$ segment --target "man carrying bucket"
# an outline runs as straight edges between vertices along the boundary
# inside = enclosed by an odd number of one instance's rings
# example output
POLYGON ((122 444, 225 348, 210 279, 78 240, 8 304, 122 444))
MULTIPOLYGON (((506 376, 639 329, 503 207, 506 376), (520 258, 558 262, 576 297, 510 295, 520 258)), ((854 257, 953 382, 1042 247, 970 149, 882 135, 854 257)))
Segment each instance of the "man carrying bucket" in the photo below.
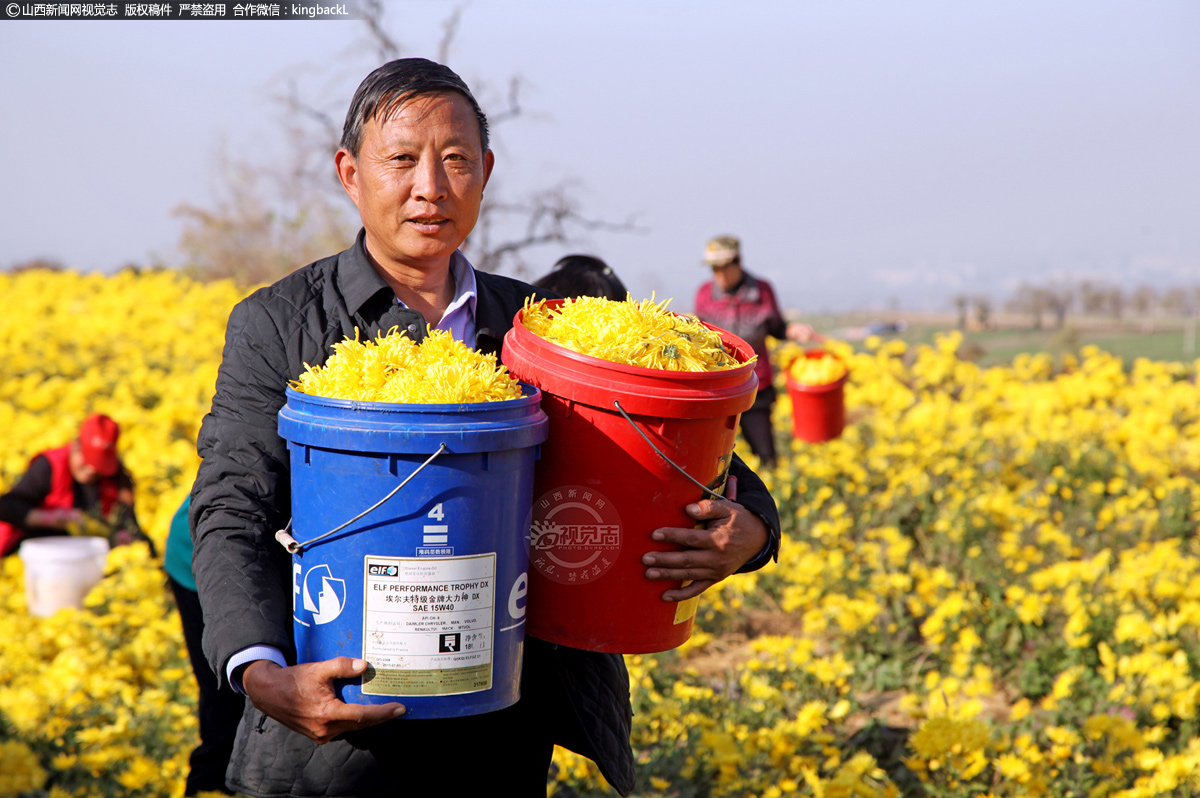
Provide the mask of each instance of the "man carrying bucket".
MULTIPOLYGON (((627 673, 621 656, 582 651, 526 637, 519 702, 500 711, 454 718, 406 718, 401 704, 346 704, 334 692, 339 680, 359 680, 369 663, 347 657, 296 665, 292 630, 293 578, 291 557, 274 539, 292 515, 289 454, 276 425, 287 385, 309 365, 324 364, 332 345, 358 330, 364 339, 398 326, 420 341, 428 326, 447 331, 478 349, 495 353, 526 298, 552 296, 518 281, 475 271, 458 250, 474 225, 495 157, 488 147, 486 119, 463 80, 446 67, 421 59, 404 59, 386 64, 366 78, 351 103, 335 162, 339 178, 360 212, 363 228, 351 249, 312 264, 243 300, 232 312, 214 400, 197 442, 203 460, 192 494, 193 568, 204 614, 204 648, 218 676, 249 696, 228 774, 228 786, 250 794, 308 796, 415 795, 434 790, 545 796, 546 775, 555 743, 592 758, 610 783, 624 795, 634 788, 627 673)), ((692 582, 663 593, 665 601, 683 601, 736 571, 760 567, 776 555, 779 537, 777 512, 761 481, 736 459, 730 473, 740 479, 739 503, 703 500, 689 506, 689 515, 708 528, 665 528, 655 538, 685 547, 681 551, 659 553, 646 578, 692 582)))
POLYGON ((739 240, 732 236, 720 236, 709 241, 705 247, 704 262, 711 267, 713 278, 700 287, 695 297, 695 313, 702 320, 728 330, 751 344, 758 356, 756 370, 759 381, 759 390, 753 407, 742 414, 740 422, 742 432, 753 453, 768 467, 774 466, 776 456, 771 411, 776 395, 773 385, 773 371, 766 345, 767 336, 805 342, 821 339, 808 324, 785 323, 770 283, 746 272, 742 265, 739 240))

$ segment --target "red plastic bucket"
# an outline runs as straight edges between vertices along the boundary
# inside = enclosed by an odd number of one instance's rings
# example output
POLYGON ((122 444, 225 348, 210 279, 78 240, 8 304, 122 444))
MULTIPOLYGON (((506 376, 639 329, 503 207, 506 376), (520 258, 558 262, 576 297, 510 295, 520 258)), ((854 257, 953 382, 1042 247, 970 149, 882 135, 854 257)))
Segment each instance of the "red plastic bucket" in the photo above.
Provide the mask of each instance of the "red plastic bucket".
MULTIPOLYGON (((572 352, 526 330, 519 312, 504 342, 502 360, 514 376, 543 390, 542 408, 549 420, 549 435, 535 469, 526 633, 547 641, 585 650, 624 653, 649 653, 675 648, 689 638, 698 599, 675 603, 663 601, 661 595, 681 583, 647 579, 641 557, 648 552, 676 548, 650 539, 655 528, 696 526, 683 507, 706 496, 703 490, 671 466, 666 457, 716 494, 723 492, 739 414, 751 407, 758 387, 752 364, 712 373, 671 372, 618 364, 572 352)), ((743 363, 753 357, 752 347, 733 335, 714 328, 743 363)))
MULTIPOLYGON (((845 426, 844 386, 848 375, 844 375, 834 382, 820 385, 807 385, 797 382, 788 371, 787 386, 792 405, 793 436, 798 439, 814 443, 829 441, 840 436, 845 426)), ((805 353, 805 358, 814 359, 837 356, 823 350, 812 350, 805 353)))

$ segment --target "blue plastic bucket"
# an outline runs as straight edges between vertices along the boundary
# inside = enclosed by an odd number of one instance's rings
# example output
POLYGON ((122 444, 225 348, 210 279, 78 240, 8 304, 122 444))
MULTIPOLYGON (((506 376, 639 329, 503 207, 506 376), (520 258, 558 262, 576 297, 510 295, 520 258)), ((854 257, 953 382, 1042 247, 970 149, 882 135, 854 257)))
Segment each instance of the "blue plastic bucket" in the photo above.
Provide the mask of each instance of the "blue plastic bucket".
POLYGON ((534 463, 548 426, 537 389, 524 385, 525 397, 501 402, 445 405, 390 404, 318 398, 287 389, 287 403, 279 414, 279 431, 290 449, 292 498, 293 618, 298 662, 316 662, 343 656, 362 658, 371 665, 363 677, 339 683, 339 696, 348 703, 404 703, 407 718, 457 717, 495 711, 518 701, 525 622, 525 601, 534 463))

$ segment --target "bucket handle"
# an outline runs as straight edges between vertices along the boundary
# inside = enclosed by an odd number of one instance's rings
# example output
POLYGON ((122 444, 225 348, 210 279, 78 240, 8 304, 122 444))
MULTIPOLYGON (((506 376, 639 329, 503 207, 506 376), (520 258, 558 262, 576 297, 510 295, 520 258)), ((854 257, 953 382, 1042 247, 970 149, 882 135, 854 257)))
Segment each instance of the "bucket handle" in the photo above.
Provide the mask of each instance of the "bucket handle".
POLYGON ((655 445, 626 412, 621 406, 619 400, 614 400, 613 405, 621 415, 653 450, 664 460, 677 471, 707 494, 718 500, 722 500, 726 498, 712 490, 698 481, 672 460, 655 445))
POLYGON ((448 449, 447 445, 443 441, 435 452, 395 488, 375 504, 336 528, 324 534, 305 542, 297 541, 287 530, 292 525, 290 520, 286 528, 276 532, 275 537, 280 544, 292 554, 302 553, 304 549, 336 533, 375 510, 386 502, 403 488, 427 466, 448 449))

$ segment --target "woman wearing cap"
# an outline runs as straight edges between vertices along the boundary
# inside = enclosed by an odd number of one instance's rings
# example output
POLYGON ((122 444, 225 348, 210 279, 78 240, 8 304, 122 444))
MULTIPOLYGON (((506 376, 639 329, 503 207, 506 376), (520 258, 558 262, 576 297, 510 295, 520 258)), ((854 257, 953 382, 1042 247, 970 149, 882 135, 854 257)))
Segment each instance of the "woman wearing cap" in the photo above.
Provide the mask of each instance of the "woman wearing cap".
POLYGON ((807 324, 785 323, 769 282, 748 274, 742 266, 739 240, 732 236, 721 236, 708 241, 705 252, 705 261, 712 269, 713 279, 701 286, 696 295, 695 314, 704 321, 730 331, 750 344, 757 355, 756 374, 759 380, 759 389, 754 405, 741 416, 741 430, 753 453, 768 467, 775 464, 776 454, 770 412, 776 396, 772 383, 773 373, 766 346, 767 336, 807 342, 822 339, 807 324))
POLYGON ((97 515, 112 527, 111 542, 117 544, 145 538, 138 525, 133 508, 133 486, 131 477, 118 458, 116 448, 119 435, 119 425, 107 415, 91 414, 82 424, 78 438, 63 446, 41 452, 33 457, 26 472, 10 490, 0 497, 0 557, 12 553, 23 538, 67 534, 70 527, 81 523, 88 514, 97 515))

